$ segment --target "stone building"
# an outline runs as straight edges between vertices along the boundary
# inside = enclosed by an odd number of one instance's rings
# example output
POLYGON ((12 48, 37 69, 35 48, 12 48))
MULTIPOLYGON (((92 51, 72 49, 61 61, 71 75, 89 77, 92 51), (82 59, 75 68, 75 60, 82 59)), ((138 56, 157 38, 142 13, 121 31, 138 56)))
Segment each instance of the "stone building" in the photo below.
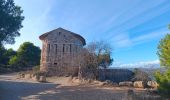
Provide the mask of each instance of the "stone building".
POLYGON ((75 71, 78 70, 78 66, 74 61, 74 59, 73 59, 76 55, 83 47, 86 43, 85 39, 81 36, 75 33, 69 31, 62 28, 58 28, 56 29, 51 31, 43 34, 39 37, 42 42, 41 62, 40 69, 42 71, 48 72, 48 74, 53 75, 71 74, 74 74, 75 71))

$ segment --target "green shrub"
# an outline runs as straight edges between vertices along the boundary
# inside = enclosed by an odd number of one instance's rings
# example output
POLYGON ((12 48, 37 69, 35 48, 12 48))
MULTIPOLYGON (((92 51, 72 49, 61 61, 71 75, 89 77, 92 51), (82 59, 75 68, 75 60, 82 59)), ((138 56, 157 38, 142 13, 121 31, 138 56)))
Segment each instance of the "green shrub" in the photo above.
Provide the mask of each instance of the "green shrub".
POLYGON ((162 92, 168 94, 166 93, 170 93, 170 70, 166 70, 165 72, 161 72, 159 71, 155 72, 154 77, 155 75, 156 81, 157 81, 159 85, 158 89, 162 92))
MULTIPOLYGON (((165 93, 170 94, 170 34, 168 34, 163 38, 162 38, 158 45, 158 51, 157 53, 159 57, 160 61, 160 65, 166 69, 166 71, 162 72, 158 71, 154 73, 156 74, 154 75, 159 85, 159 88, 158 88, 162 93, 167 94, 165 93)), ((170 25, 169 28, 170 30, 170 25)))
POLYGON ((22 69, 27 68, 28 68, 28 69, 33 67, 34 66, 41 64, 40 63, 40 52, 41 52, 40 48, 36 46, 32 43, 28 42, 24 42, 24 43, 20 45, 19 49, 17 51, 17 55, 11 57, 10 62, 9 60, 9 64, 14 66, 24 68, 22 69))

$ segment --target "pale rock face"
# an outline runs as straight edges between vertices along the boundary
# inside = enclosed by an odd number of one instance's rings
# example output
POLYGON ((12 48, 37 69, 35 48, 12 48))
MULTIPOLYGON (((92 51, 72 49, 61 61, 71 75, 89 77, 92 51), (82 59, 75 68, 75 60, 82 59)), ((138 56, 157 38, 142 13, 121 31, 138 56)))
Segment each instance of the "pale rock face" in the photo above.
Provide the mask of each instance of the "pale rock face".
POLYGON ((133 83, 129 81, 124 81, 126 82, 119 82, 119 86, 129 86, 129 87, 133 86, 133 83))
POLYGON ((143 81, 135 81, 133 84, 134 87, 137 88, 144 88, 144 84, 143 81))
POLYGON ((61 28, 59 28, 57 29, 50 32, 49 31, 47 36, 46 34, 43 38, 39 38, 42 40, 42 45, 41 60, 41 65, 40 69, 41 71, 50 72, 50 74, 57 74, 72 73, 67 71, 73 71, 73 73, 78 66, 79 65, 75 63, 74 60, 75 55, 84 47, 82 46, 86 44, 82 42, 82 37, 76 34, 61 28))
POLYGON ((148 80, 147 85, 152 88, 157 88, 159 86, 157 82, 155 81, 149 81, 148 80))

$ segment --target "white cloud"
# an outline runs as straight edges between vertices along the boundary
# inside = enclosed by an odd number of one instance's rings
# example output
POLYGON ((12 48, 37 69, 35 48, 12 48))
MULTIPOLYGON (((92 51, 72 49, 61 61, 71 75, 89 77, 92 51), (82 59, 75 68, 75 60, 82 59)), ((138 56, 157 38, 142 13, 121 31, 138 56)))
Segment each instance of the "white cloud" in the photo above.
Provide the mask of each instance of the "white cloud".
POLYGON ((123 64, 119 62, 117 63, 113 63, 112 67, 115 68, 113 67, 126 68, 157 68, 161 65, 160 64, 159 60, 154 60, 152 61, 139 62, 133 63, 123 64))

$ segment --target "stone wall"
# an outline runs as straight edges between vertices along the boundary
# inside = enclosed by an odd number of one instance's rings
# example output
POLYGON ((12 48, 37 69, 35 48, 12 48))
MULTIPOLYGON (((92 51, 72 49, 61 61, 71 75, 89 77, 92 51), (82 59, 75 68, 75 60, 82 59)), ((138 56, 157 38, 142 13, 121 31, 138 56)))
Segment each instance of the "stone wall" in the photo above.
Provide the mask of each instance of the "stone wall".
POLYGON ((44 37, 43 39, 41 38, 42 42, 43 46, 42 44, 41 61, 40 70, 43 71, 47 72, 51 75, 55 75, 57 74, 59 75, 63 73, 67 73, 68 74, 73 73, 78 65, 79 64, 75 63, 74 59, 79 51, 82 49, 85 44, 76 34, 66 30, 59 28, 50 32, 44 34, 48 34, 44 36, 43 35, 40 37, 44 37))
POLYGON ((47 76, 77 76, 78 74, 78 72, 79 68, 77 67, 55 67, 57 68, 52 67, 48 69, 47 76))

